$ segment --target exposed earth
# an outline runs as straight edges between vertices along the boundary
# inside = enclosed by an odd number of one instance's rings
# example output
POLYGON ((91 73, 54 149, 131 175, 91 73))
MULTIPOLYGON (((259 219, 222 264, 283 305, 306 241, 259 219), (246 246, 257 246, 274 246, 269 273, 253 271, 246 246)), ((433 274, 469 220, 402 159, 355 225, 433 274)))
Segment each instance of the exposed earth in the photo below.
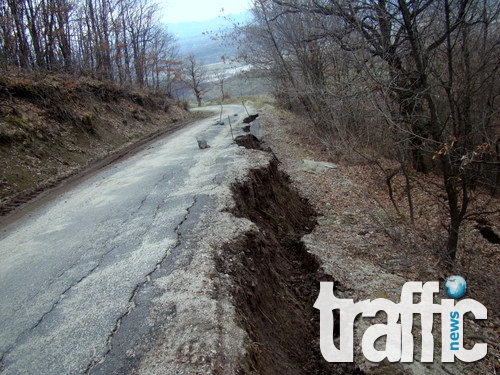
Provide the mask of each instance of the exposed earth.
MULTIPOLYGON (((468 285, 467 297, 478 300, 488 308, 488 321, 466 320, 464 347, 471 348, 474 343, 488 343, 488 355, 478 362, 464 363, 458 360, 452 364, 440 364, 440 320, 437 316, 434 323, 435 351, 435 363, 423 365, 418 361, 420 354, 418 339, 415 340, 415 364, 387 364, 374 365, 361 357, 359 345, 355 359, 357 366, 368 373, 387 374, 478 374, 497 373, 500 368, 500 314, 499 280, 500 248, 498 242, 483 234, 476 220, 467 221, 463 227, 459 255, 455 265, 449 266, 441 259, 439 250, 444 247, 446 232, 442 225, 446 217, 441 206, 433 199, 438 193, 439 179, 432 176, 414 175, 413 197, 418 211, 415 225, 411 225, 407 217, 396 213, 387 193, 384 175, 377 164, 358 160, 340 159, 307 124, 306 120, 267 105, 260 109, 265 145, 271 148, 279 161, 280 169, 290 175, 292 186, 306 199, 316 212, 317 224, 312 232, 304 236, 302 241, 307 251, 317 257, 322 272, 326 275, 321 280, 332 278, 338 289, 337 298, 352 298, 356 301, 383 297, 399 303, 402 285, 408 281, 439 281, 441 290, 434 303, 444 298, 443 283, 448 276, 456 274, 466 278, 468 285)), ((484 215, 484 220, 495 233, 500 233, 500 214, 493 208, 500 207, 498 199, 487 196, 476 201, 474 209, 487 206, 495 213, 484 215)), ((395 189, 396 202, 404 214, 406 210, 404 178, 400 176, 395 189)), ((419 337, 419 319, 415 319, 416 337, 419 337)), ((391 161, 381 160, 377 162, 391 168, 391 161)), ((366 324, 358 320, 361 332, 366 324)))
MULTIPOLYGON (((464 225, 459 261, 451 268, 442 262, 438 252, 443 236, 441 209, 430 200, 424 183, 414 185, 414 194, 419 210, 418 225, 412 226, 404 215, 395 213, 376 164, 339 161, 328 148, 318 148, 318 139, 303 120, 267 105, 256 106, 262 133, 261 141, 249 133, 236 139, 245 162, 231 171, 230 184, 213 213, 201 217, 193 240, 200 251, 189 272, 195 272, 198 261, 213 268, 197 280, 182 274, 163 279, 166 292, 157 302, 159 319, 165 317, 164 330, 151 339, 154 349, 137 348, 137 353, 129 352, 135 374, 226 374, 241 373, 264 374, 495 374, 500 370, 499 245, 483 234, 485 226, 495 234, 500 228, 499 213, 486 215, 481 223, 470 221, 464 225), (332 364, 324 361, 319 348, 319 311, 313 308, 321 281, 335 281, 337 298, 367 299, 387 298, 398 303, 402 285, 407 281, 443 281, 450 274, 460 274, 467 279, 469 296, 488 307, 488 321, 467 320, 465 347, 482 342, 488 343, 488 356, 475 363, 439 364, 439 318, 435 322, 435 364, 419 363, 420 344, 416 339, 415 362, 411 364, 368 363, 361 355, 358 332, 354 364, 332 364), (170 303, 168 284, 187 295, 184 318, 175 325, 179 307, 170 303), (207 308, 207 323, 196 325, 189 321, 189 312, 207 308), (230 356, 219 348, 235 345, 230 356), (200 299, 188 296, 194 290, 198 291, 200 299)), ((167 110, 157 103, 150 108, 142 95, 126 97, 106 87, 96 87, 95 83, 73 86, 71 82, 59 81, 17 90, 17 82, 2 82, 2 100, 14 95, 10 105, 1 107, 2 196, 4 213, 82 169, 92 160, 104 160, 105 155, 165 129, 165 122, 179 124, 188 114, 172 103, 167 110), (54 89, 58 98, 71 98, 73 107, 56 106, 53 99, 36 98, 54 89), (72 129, 50 120, 50 111, 57 111, 53 116, 70 116, 63 119, 72 129), (99 101, 90 105, 84 100, 101 93, 99 101), (48 141, 44 132, 48 129, 58 136, 48 141)), ((397 202, 405 213, 403 181, 395 184, 397 202)), ((356 322, 360 332, 367 326, 367 319, 356 322)), ((491 207, 499 207, 499 201, 492 198, 491 207)), ((418 337, 419 325, 416 317, 415 329, 418 337)), ((446 298, 442 292, 436 298, 446 298)))
POLYGON ((135 88, 123 88, 115 84, 102 82, 83 77, 48 74, 38 77, 20 72, 3 77, 0 82, 0 215, 4 215, 53 186, 73 181, 67 177, 91 173, 117 160, 160 136, 173 132, 203 114, 190 114, 185 103, 179 103, 164 95, 158 95, 154 92, 135 88))

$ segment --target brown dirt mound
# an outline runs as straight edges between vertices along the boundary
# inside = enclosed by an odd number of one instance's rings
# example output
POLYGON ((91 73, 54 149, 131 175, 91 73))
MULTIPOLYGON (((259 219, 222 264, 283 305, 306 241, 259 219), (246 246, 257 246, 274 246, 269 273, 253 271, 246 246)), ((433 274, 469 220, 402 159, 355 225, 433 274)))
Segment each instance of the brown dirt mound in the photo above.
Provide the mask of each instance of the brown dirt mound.
POLYGON ((300 239, 315 227, 315 211, 290 186, 288 177, 277 169, 277 163, 273 162, 266 168, 252 170, 246 182, 232 187, 236 204, 234 214, 239 217, 246 217, 259 227, 259 232, 250 232, 238 241, 227 246, 221 258, 217 260, 218 271, 230 275, 236 286, 232 291, 241 325, 249 335, 248 353, 239 373, 278 374, 348 374, 359 373, 352 364, 331 364, 325 361, 319 350, 319 312, 312 307, 319 293, 319 281, 331 281, 332 277, 320 272, 317 259, 307 252, 300 239))

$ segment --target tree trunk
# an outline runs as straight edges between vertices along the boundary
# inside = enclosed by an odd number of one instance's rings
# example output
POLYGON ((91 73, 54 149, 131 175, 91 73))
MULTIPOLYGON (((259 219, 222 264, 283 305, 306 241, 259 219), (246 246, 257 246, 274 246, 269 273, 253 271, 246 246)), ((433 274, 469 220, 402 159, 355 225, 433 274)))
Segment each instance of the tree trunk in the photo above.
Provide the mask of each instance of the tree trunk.
POLYGON ((459 234, 459 230, 461 222, 460 217, 458 203, 458 193, 456 183, 456 178, 450 174, 450 166, 444 166, 445 172, 443 173, 444 179, 445 187, 447 194, 449 210, 449 214, 450 222, 448 230, 447 254, 453 262, 456 258, 456 254, 458 245, 459 234))
POLYGON ((202 103, 202 98, 201 91, 197 90, 195 90, 195 94, 197 101, 198 107, 201 107, 202 103))
POLYGON ((18 48, 17 56, 18 62, 20 67, 28 69, 31 68, 31 64, 30 51, 25 31, 24 24, 24 15, 23 8, 24 2, 18 2, 18 0, 9 0, 8 2, 14 22, 15 27, 16 31, 16 36, 18 48))

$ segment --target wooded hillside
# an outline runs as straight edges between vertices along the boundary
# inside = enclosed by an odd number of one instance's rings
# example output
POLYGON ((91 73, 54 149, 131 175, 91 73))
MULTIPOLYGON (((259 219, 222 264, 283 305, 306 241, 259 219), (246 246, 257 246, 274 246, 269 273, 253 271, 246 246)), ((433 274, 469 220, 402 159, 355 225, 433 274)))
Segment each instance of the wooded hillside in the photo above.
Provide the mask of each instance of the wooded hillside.
MULTIPOLYGON (((357 157, 380 165, 380 158, 387 157, 397 161, 399 167, 385 171, 389 195, 393 177, 400 174, 405 177, 409 210, 406 214, 414 222, 416 208, 412 199, 412 187, 415 182, 408 172, 412 169, 424 174, 435 173, 440 175, 449 219, 447 223, 448 237, 443 253, 448 260, 455 261, 458 246, 460 227, 464 220, 481 214, 469 210, 476 194, 497 195, 500 179, 500 22, 500 2, 478 0, 432 0, 428 1, 400 0, 355 1, 351 0, 254 0, 253 21, 248 25, 235 28, 235 38, 240 44, 245 61, 260 69, 272 81, 275 96, 281 106, 305 114, 318 135, 318 147, 329 148, 337 159, 357 157)), ((483 212, 497 211, 498 207, 485 206, 483 212)), ((397 213, 401 210, 394 204, 397 213)))
POLYGON ((174 74, 175 67, 179 65, 177 47, 173 36, 158 22, 158 5, 150 0, 136 0, 130 1, 116 0, 5 0, 0 2, 0 66, 4 68, 8 66, 17 66, 27 70, 42 70, 73 72, 87 75, 99 79, 113 80, 122 83, 131 83, 160 88, 160 84, 168 89, 174 74))

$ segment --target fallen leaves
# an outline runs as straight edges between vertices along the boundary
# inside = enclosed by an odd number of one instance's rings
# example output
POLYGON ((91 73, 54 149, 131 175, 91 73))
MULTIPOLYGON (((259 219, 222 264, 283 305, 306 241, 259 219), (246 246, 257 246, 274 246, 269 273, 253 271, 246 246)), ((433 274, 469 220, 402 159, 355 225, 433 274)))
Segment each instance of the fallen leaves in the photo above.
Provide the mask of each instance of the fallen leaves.
MULTIPOLYGON (((297 118, 269 108, 261 116, 265 142, 269 144, 281 162, 284 170, 291 176, 293 185, 307 198, 319 214, 318 225, 313 233, 306 238, 307 245, 319 255, 325 268, 346 289, 351 290, 355 299, 392 295, 396 280, 409 281, 443 281, 449 274, 459 274, 467 279, 469 296, 483 303, 488 309, 489 316, 487 321, 474 321, 467 328, 467 337, 481 335, 490 344, 488 357, 474 364, 463 364, 465 373, 489 373, 499 363, 500 349, 498 342, 500 335, 500 246, 490 242, 481 234, 474 215, 461 226, 459 250, 455 264, 448 263, 442 254, 446 246, 448 219, 447 197, 443 190, 442 181, 438 176, 409 171, 410 183, 408 187, 403 173, 397 173, 390 179, 396 209, 390 199, 387 187, 387 172, 398 168, 396 162, 379 158, 376 163, 342 160, 337 157, 340 146, 320 147, 320 138, 303 118, 297 118), (339 168, 322 170, 319 174, 304 171, 301 155, 318 162, 334 162, 339 168), (414 212, 414 225, 411 220, 408 199, 408 189, 410 189, 414 212)), ((495 227, 500 229, 500 200, 478 190, 472 192, 470 212, 484 213, 477 216, 485 219, 495 227)), ((439 148, 436 155, 446 155, 457 143, 458 139, 450 139, 450 143, 439 148)), ((487 154, 488 148, 481 144, 475 152, 487 154)))

